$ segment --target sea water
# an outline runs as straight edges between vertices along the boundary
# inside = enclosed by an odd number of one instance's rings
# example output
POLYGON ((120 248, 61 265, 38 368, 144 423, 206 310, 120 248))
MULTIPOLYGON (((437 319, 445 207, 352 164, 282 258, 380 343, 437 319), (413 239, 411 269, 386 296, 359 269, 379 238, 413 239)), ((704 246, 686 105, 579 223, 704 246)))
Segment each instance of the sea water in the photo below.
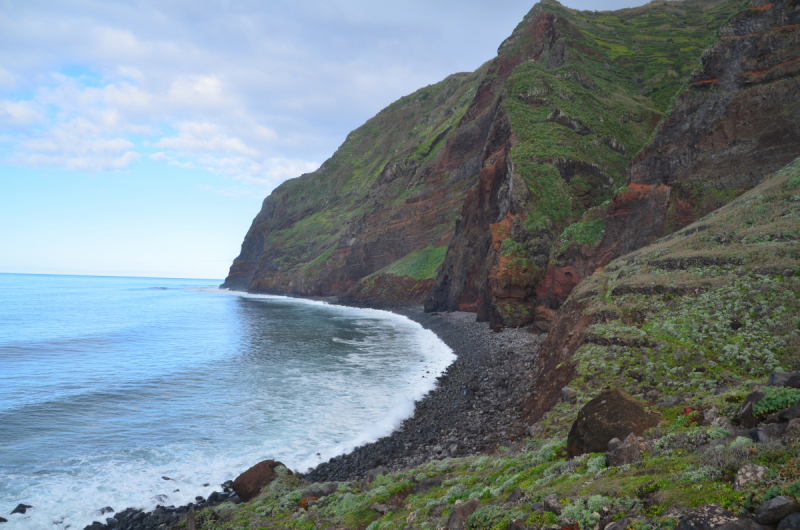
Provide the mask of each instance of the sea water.
POLYGON ((436 377, 455 359, 450 349, 431 332, 405 317, 382 311, 348 308, 307 300, 236 293, 217 289, 218 281, 207 280, 0 274, 0 515, 8 520, 3 530, 36 528, 79 529, 94 520, 105 520, 97 511, 107 505, 120 511, 128 507, 151 509, 157 504, 182 505, 221 489, 219 485, 263 459, 274 458, 299 472, 389 433, 413 411, 413 403, 434 387, 436 377), (9 514, 19 502, 33 506, 26 514, 9 514))

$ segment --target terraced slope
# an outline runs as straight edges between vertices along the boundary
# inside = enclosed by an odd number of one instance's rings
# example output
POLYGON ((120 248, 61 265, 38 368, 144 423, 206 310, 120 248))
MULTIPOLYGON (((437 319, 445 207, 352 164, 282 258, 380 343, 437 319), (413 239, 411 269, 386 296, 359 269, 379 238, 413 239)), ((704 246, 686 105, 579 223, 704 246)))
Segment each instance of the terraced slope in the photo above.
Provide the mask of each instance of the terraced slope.
POLYGON ((584 281, 574 290, 555 321, 553 329, 544 342, 536 369, 537 393, 529 398, 527 409, 531 421, 538 420, 558 400, 560 389, 568 384, 582 396, 591 397, 606 385, 620 386, 631 394, 654 402, 670 395, 709 396, 720 389, 762 381, 769 372, 800 370, 800 158, 734 201, 678 232, 616 260, 584 281))

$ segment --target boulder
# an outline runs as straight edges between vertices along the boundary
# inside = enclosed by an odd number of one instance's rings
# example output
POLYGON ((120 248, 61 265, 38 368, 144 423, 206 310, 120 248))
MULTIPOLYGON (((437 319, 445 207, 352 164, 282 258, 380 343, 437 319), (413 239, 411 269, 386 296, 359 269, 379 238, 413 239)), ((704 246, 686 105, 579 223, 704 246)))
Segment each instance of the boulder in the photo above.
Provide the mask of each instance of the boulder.
POLYGON ((325 497, 334 493, 338 490, 338 485, 332 481, 331 483, 327 483, 317 487, 312 487, 306 490, 302 493, 302 497, 313 497, 318 499, 325 497))
POLYGON ((8 520, 2 517, 0 517, 0 523, 4 523, 8 522, 8 520))
POLYGON ((567 451, 571 457, 576 457, 586 453, 599 452, 605 452, 611 439, 616 438, 622 439, 633 433, 639 437, 647 430, 658 425, 662 416, 646 411, 638 401, 619 388, 612 388, 604 391, 581 408, 576 419, 569 432, 567 443, 567 451))
POLYGON ((800 505, 793 498, 786 496, 779 496, 763 502, 756 510, 755 515, 757 523, 764 525, 773 525, 778 523, 784 518, 790 514, 800 512, 800 505))
POLYGON ((471 515, 482 505, 479 499, 472 499, 464 503, 454 506, 451 512, 446 525, 447 530, 464 530, 467 519, 471 515))
POLYGON ((795 418, 788 422, 786 431, 784 432, 783 437, 786 440, 794 441, 795 440, 800 439, 800 418, 795 418))
POLYGON ((800 530, 800 513, 792 513, 780 521, 778 525, 777 530, 800 530))
POLYGON ((788 427, 788 423, 775 423, 773 424, 763 425, 751 431, 751 436, 757 443, 766 443, 781 440, 788 427))
POLYGON ((776 414, 778 420, 782 422, 788 422, 793 419, 800 418, 800 401, 792 407, 790 407, 783 409, 776 414))
POLYGON ((526 530, 525 519, 516 519, 511 521, 508 525, 507 530, 526 530))
POLYGON ((562 513, 563 508, 555 494, 550 494, 545 497, 543 501, 543 511, 550 512, 559 515, 562 513))
POLYGON ((523 491, 519 488, 515 488, 512 492, 507 498, 504 503, 514 503, 518 501, 524 497, 525 495, 523 491))
POLYGON ((25 514, 27 510, 33 506, 20 503, 15 507, 11 513, 11 514, 15 514, 17 513, 21 514, 25 514))
POLYGON ((771 373, 767 385, 770 386, 776 386, 794 388, 800 388, 800 373, 794 372, 777 372, 775 373, 771 373))
POLYGON ((443 483, 444 479, 441 477, 434 477, 423 480, 417 484, 412 488, 410 493, 417 495, 423 494, 427 492, 436 487, 438 487, 443 483))
POLYGON ((625 530, 631 522, 638 518, 637 516, 629 515, 617 521, 611 523, 606 526, 604 530, 625 530))
POLYGON ((362 482, 361 489, 364 490, 368 489, 371 483, 375 481, 378 476, 386 474, 386 469, 383 466, 368 470, 364 479, 362 482))
POLYGON ((734 491, 740 491, 750 484, 762 481, 765 478, 768 468, 764 466, 749 463, 742 466, 738 471, 735 477, 734 484, 734 491))
POLYGON ((271 483, 277 476, 275 472, 275 468, 284 464, 274 460, 265 460, 253 466, 236 478, 232 484, 232 488, 243 502, 247 502, 258 496, 262 489, 271 483))
POLYGON ((678 405, 684 402, 683 398, 679 396, 673 396, 663 400, 657 404, 657 407, 662 409, 666 408, 670 408, 678 405))
MULTIPOLYGON (((632 464, 640 461, 642 452, 639 441, 632 432, 621 444, 612 451, 606 452, 606 463, 609 468, 628 464, 632 464)), ((611 442, 609 442, 609 447, 611 446, 611 442)))
POLYGON ((766 395, 762 392, 757 391, 751 393, 746 396, 742 404, 738 418, 741 426, 748 429, 756 427, 758 422, 753 413, 753 407, 766 395))
POLYGON ((676 529, 680 530, 762 530, 761 526, 754 520, 749 518, 739 517, 717 505, 711 504, 688 512, 680 521, 676 529))
POLYGON ((724 416, 719 416, 711 421, 711 426, 721 428, 731 432, 736 429, 732 422, 728 417, 724 416))

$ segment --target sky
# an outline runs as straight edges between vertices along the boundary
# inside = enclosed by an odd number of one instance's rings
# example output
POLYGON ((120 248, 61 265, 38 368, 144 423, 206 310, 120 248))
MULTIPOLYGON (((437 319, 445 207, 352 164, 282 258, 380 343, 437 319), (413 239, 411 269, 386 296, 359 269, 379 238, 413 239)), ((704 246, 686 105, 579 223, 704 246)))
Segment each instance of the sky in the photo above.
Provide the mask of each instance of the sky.
MULTIPOLYGON (((348 133, 400 97, 458 72, 472 71, 495 56, 497 48, 534 4, 534 0, 406 0, 398 3, 361 0, 192 0, 150 1, 68 0, 64 2, 0 0, 0 273, 79 274, 223 279, 263 199, 281 182, 314 170, 341 145, 348 133)), ((606 10, 644 4, 641 0, 571 0, 562 3, 576 9, 606 10)))

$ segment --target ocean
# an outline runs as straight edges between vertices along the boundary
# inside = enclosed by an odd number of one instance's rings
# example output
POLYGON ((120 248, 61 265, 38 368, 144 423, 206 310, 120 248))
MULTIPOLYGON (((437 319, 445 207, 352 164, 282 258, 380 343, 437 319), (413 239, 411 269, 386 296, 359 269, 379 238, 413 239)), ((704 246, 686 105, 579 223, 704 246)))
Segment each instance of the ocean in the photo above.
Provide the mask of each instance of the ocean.
POLYGON ((180 506, 220 489, 220 485, 259 461, 273 457, 298 472, 388 434, 413 412, 413 402, 435 387, 435 379, 455 358, 451 350, 431 332, 403 316, 381 311, 342 307, 309 300, 229 292, 218 289, 216 280, 0 274, 0 516, 8 519, 3 530, 38 528, 77 529, 111 515, 99 515, 101 507, 152 509, 157 504, 180 506), (26 514, 9 514, 19 502, 33 506, 26 514))

